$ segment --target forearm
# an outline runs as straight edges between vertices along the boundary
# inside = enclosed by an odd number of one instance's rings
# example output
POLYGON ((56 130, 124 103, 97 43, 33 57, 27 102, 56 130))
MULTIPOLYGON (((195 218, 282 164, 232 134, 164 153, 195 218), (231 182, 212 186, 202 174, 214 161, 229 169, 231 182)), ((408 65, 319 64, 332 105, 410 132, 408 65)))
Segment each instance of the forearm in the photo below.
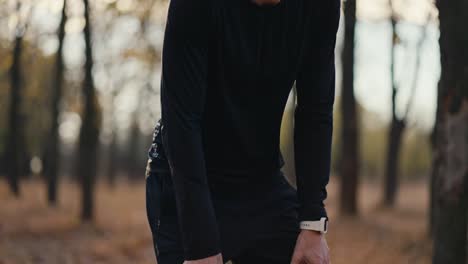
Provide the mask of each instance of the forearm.
POLYGON ((295 153, 295 162, 298 191, 301 207, 299 214, 301 221, 311 221, 318 220, 327 216, 323 201, 327 198, 326 186, 329 182, 333 125, 333 110, 335 94, 335 44, 340 15, 340 0, 331 0, 320 3, 318 7, 310 3, 306 8, 311 8, 312 15, 307 22, 309 32, 306 33, 303 55, 296 82, 297 86, 297 105, 295 111, 294 139, 295 153))
POLYGON ((203 0, 198 1, 186 0, 171 0, 169 9, 164 41, 163 51, 161 93, 162 137, 174 185, 175 195, 185 259, 190 260, 202 259, 220 253, 220 248, 218 228, 207 181, 201 127, 205 102, 207 82, 208 46, 210 23, 209 1, 203 0))
POLYGON ((333 120, 331 111, 319 112, 297 109, 296 113, 295 130, 294 134, 295 140, 295 149, 296 169, 298 192, 299 199, 301 202, 301 207, 299 213, 299 217, 301 221, 319 220, 322 217, 326 217, 327 215, 323 202, 327 196, 326 186, 329 181, 331 153, 331 145, 333 125, 333 120))
POLYGON ((163 139, 169 159, 169 164, 174 185, 177 206, 185 256, 186 260, 199 259, 214 255, 220 252, 218 229, 207 182, 201 141, 200 130, 196 128, 188 129, 179 127, 171 122, 172 116, 169 114, 164 121, 163 132, 163 139))

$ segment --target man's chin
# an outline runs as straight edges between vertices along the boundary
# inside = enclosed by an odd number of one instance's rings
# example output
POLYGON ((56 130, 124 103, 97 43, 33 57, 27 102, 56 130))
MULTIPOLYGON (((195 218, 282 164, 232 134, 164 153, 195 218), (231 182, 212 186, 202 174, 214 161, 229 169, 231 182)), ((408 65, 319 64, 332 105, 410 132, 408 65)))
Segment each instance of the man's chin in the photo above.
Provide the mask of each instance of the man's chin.
POLYGON ((281 0, 253 0, 251 1, 260 6, 269 5, 275 5, 281 2, 281 0))

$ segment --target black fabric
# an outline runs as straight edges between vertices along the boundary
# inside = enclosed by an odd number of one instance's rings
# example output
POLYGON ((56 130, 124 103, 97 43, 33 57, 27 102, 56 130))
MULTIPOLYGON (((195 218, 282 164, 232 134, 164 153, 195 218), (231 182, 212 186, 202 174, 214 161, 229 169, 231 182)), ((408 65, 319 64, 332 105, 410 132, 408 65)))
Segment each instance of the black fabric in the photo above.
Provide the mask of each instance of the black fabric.
MULTIPOLYGON (((232 260, 236 264, 286 264, 290 263, 292 254, 299 231, 299 225, 297 211, 298 205, 297 196, 294 190, 280 172, 277 176, 277 182, 262 192, 263 197, 257 196, 244 199, 251 199, 250 204, 241 199, 216 199, 215 212, 219 220, 221 239, 221 245, 224 261, 232 260), (256 208, 257 214, 252 211, 248 214, 241 214, 235 209, 243 207, 256 208)), ((181 264, 185 259, 180 233, 173 186, 170 173, 159 171, 150 173, 146 181, 146 199, 148 220, 150 224, 158 264, 181 264)))
MULTIPOLYGON (((161 103, 162 116, 159 129, 149 153, 152 161, 150 168, 169 171, 173 180, 184 255, 186 259, 197 259, 216 254, 221 250, 220 222, 214 208, 217 199, 237 199, 239 191, 250 197, 262 192, 261 187, 272 186, 283 163, 279 147, 280 129, 283 111, 290 91, 296 80, 298 97, 295 112, 294 142, 296 172, 300 205, 299 220, 317 220, 327 214, 322 201, 328 196, 325 188, 329 180, 335 79, 334 50, 340 12, 340 1, 282 0, 278 5, 260 7, 248 0, 171 0, 165 33, 162 62, 161 103)), ((255 209, 247 203, 239 212, 244 214, 255 209)))

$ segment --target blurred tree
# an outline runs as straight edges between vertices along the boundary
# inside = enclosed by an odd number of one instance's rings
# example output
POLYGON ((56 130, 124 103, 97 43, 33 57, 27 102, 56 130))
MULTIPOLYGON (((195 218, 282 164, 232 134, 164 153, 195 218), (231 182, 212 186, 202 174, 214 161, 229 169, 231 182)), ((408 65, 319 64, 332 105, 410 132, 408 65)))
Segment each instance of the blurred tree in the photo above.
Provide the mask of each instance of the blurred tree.
POLYGON ((390 54, 390 69, 392 94, 391 95, 391 111, 392 117, 387 141, 387 152, 385 168, 384 195, 384 199, 383 204, 387 206, 394 206, 395 196, 397 191, 398 181, 398 168, 400 148, 404 129, 406 125, 406 116, 402 118, 398 118, 396 111, 398 89, 395 71, 396 66, 395 55, 396 46, 401 42, 396 29, 397 21, 397 16, 393 6, 393 0, 390 0, 389 3, 391 14, 392 42, 390 54))
POLYGON ((145 166, 147 146, 140 138, 147 136, 142 133, 142 120, 148 120, 149 113, 154 112, 155 106, 151 99, 156 96, 152 83, 154 74, 157 70, 156 66, 160 63, 160 51, 158 45, 154 45, 155 14, 166 8, 159 8, 163 2, 152 0, 140 0, 137 5, 132 5, 132 7, 125 10, 120 9, 118 5, 112 4, 107 5, 107 11, 115 16, 115 22, 123 21, 122 14, 139 22, 139 30, 132 33, 130 45, 123 47, 121 51, 112 55, 104 68, 109 77, 108 86, 110 92, 103 94, 109 103, 103 105, 108 116, 105 134, 107 138, 106 153, 107 160, 105 171, 109 185, 114 185, 118 171, 123 169, 129 180, 141 180, 142 170, 145 166), (119 147, 117 132, 118 128, 117 119, 114 115, 118 108, 114 106, 113 101, 121 92, 125 92, 129 88, 136 90, 138 101, 136 108, 126 122, 130 123, 123 145, 119 147), (127 74, 126 68, 131 63, 136 63, 140 69, 137 74, 127 74))
POLYGON ((61 101, 64 78, 63 46, 65 35, 65 25, 67 20, 66 11, 66 0, 63 0, 63 4, 60 23, 58 28, 57 35, 59 43, 56 55, 55 66, 51 104, 51 126, 48 141, 49 141, 46 147, 45 168, 44 173, 46 177, 48 190, 47 194, 47 198, 50 205, 55 205, 57 200, 57 192, 58 170, 60 162, 60 149, 59 126, 60 103, 61 101))
POLYGON ((117 176, 117 168, 118 164, 117 159, 118 158, 117 154, 118 150, 117 141, 117 137, 115 133, 113 133, 109 136, 111 136, 110 142, 108 148, 108 161, 106 170, 107 178, 109 186, 114 187, 115 187, 116 180, 117 176))
POLYGON ((127 167, 128 179, 134 182, 141 179, 141 173, 143 165, 139 163, 140 159, 137 157, 141 156, 140 148, 140 144, 141 134, 139 125, 138 120, 138 115, 141 110, 141 104, 137 106, 137 109, 132 113, 131 123, 129 131, 127 153, 127 167))
MULTIPOLYGON (((118 147, 116 129, 115 111, 114 102, 117 93, 117 89, 113 89, 110 97, 110 101, 108 105, 110 118, 109 126, 111 131, 109 136, 110 138, 109 146, 107 148, 108 153, 107 156, 107 165, 105 170, 106 176, 109 186, 115 187, 118 169, 119 167, 118 156, 117 154, 119 150, 118 147)), ((110 80, 112 88, 114 80, 110 80)), ((108 73, 109 77, 111 75, 108 73)))
POLYGON ((345 0, 344 5, 345 30, 344 37, 344 44, 342 53, 343 73, 341 104, 342 128, 341 134, 342 140, 342 144, 339 171, 341 176, 340 205, 340 210, 342 214, 349 215, 353 215, 357 214, 357 195, 359 168, 359 140, 358 135, 359 125, 354 92, 354 59, 355 37, 356 11, 356 0, 345 0))
POLYGON ((433 264, 459 264, 468 262, 467 250, 468 246, 467 238, 468 228, 468 53, 466 47, 468 47, 468 31, 466 25, 466 19, 468 15, 468 0, 438 0, 437 5, 439 9, 440 27, 441 75, 438 90, 438 103, 434 139, 434 155, 433 172, 435 184, 433 190, 435 208, 434 217, 434 247, 433 264))
POLYGON ((393 0, 390 0, 389 3, 391 14, 392 42, 390 56, 391 61, 390 65, 391 85, 392 89, 391 100, 391 111, 392 117, 387 140, 387 153, 385 167, 384 195, 383 202, 384 206, 393 207, 394 205, 399 183, 399 163, 402 141, 407 122, 408 115, 410 111, 419 79, 420 63, 422 55, 422 46, 426 39, 427 26, 429 23, 429 18, 426 23, 427 24, 421 26, 421 35, 418 41, 416 49, 416 58, 415 69, 411 88, 410 97, 407 102, 405 111, 401 117, 398 116, 397 111, 397 97, 400 86, 397 81, 396 72, 396 60, 395 51, 397 46, 401 41, 396 29, 398 18, 393 5, 393 0))
POLYGON ((93 195, 95 179, 97 174, 97 152, 101 122, 100 108, 94 85, 93 72, 93 58, 91 34, 90 8, 88 0, 83 0, 84 6, 84 11, 85 25, 83 30, 85 42, 85 57, 83 89, 83 93, 84 107, 82 115, 82 124, 79 135, 78 158, 78 175, 81 179, 82 191, 82 209, 81 216, 83 220, 91 220, 93 217, 93 208, 94 202, 93 195))
POLYGON ((8 122, 8 127, 9 127, 6 138, 7 143, 6 150, 6 156, 7 176, 11 191, 17 198, 20 194, 19 181, 20 174, 26 170, 23 169, 25 154, 24 133, 21 110, 22 96, 21 90, 23 86, 21 72, 22 67, 21 62, 23 47, 23 38, 27 26, 27 22, 21 21, 22 16, 20 14, 22 6, 21 2, 19 0, 16 4, 15 16, 17 17, 12 55, 12 63, 9 71, 10 81, 10 100, 8 122))

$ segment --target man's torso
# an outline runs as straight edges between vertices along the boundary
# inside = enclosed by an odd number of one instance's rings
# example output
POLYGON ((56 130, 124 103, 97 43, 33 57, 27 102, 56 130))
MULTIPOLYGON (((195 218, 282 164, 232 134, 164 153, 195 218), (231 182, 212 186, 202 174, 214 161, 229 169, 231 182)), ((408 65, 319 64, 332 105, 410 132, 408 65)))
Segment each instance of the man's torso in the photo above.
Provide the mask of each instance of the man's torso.
MULTIPOLYGON (((202 124, 204 153, 209 182, 230 185, 242 185, 261 182, 275 174, 284 165, 279 147, 280 129, 284 108, 296 76, 301 54, 308 46, 305 40, 307 25, 306 19, 310 12, 310 7, 306 0, 283 0, 279 5, 261 8, 248 0, 212 0, 210 39, 206 99, 202 124)), ((168 169, 162 143, 160 130, 165 128, 160 119, 157 125, 149 155, 152 160, 152 169, 168 169)))

